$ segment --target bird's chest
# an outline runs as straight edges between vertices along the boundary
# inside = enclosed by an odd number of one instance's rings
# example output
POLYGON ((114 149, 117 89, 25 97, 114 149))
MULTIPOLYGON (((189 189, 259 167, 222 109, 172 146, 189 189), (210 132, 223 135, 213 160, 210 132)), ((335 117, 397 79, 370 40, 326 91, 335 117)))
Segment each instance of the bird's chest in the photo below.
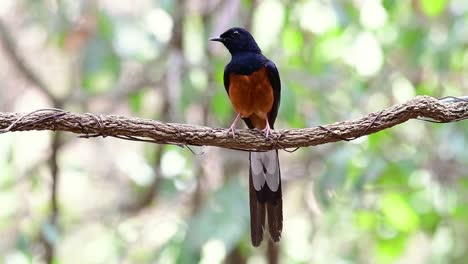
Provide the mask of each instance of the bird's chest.
POLYGON ((273 94, 273 90, 268 78, 266 68, 261 68, 261 69, 249 75, 230 74, 229 80, 229 96, 232 104, 237 113, 238 113, 243 117, 250 117, 254 115, 262 119, 267 119, 267 115, 271 110, 274 101, 273 94))

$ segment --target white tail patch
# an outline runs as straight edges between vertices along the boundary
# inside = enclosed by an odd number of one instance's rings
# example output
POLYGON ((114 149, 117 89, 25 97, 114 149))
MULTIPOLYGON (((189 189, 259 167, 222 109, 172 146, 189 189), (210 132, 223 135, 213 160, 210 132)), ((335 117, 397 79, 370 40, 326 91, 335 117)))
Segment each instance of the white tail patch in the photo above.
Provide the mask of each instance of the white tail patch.
POLYGON ((275 150, 265 152, 251 152, 251 165, 252 177, 253 183, 255 190, 259 191, 263 186, 266 182, 271 191, 278 191, 280 179, 279 170, 278 156, 275 150))

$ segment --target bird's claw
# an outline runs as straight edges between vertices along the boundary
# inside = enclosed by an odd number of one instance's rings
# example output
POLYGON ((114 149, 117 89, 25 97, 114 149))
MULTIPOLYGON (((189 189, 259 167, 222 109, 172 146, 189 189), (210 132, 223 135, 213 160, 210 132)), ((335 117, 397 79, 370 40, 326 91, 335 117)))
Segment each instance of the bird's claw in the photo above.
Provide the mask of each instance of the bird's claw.
POLYGON ((229 136, 229 134, 232 134, 233 139, 235 139, 236 129, 234 125, 232 125, 228 130, 227 132, 229 136))
POLYGON ((267 127, 262 130, 262 131, 265 135, 266 138, 269 138, 272 134, 273 129, 272 131, 268 125, 267 127))
POLYGON ((228 130, 228 136, 231 132, 232 133, 232 137, 235 139, 236 128, 235 127, 236 123, 240 116, 240 114, 237 114, 237 115, 234 121, 228 130))
POLYGON ((266 138, 268 138, 272 135, 274 134, 272 133, 273 131, 270 126, 267 120, 267 123, 265 127, 262 131, 265 135, 266 138))

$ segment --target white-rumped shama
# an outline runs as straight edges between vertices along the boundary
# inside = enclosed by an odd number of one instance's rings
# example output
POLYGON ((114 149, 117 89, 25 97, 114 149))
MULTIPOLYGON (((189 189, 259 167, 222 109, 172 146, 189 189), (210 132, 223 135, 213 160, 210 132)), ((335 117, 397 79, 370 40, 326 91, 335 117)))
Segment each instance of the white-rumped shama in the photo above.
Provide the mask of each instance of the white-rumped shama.
MULTIPOLYGON (((209 39, 223 43, 232 55, 231 61, 226 66, 224 72, 224 85, 237 115, 229 130, 235 138, 235 124, 240 116, 250 129, 261 129, 268 138, 274 125, 280 103, 281 84, 279 74, 275 64, 264 56, 253 37, 247 30, 240 28, 231 28, 216 38, 209 39)), ((265 152, 249 152, 249 159, 250 163, 249 174, 250 214, 251 226, 251 240, 253 245, 257 247, 262 243, 265 226, 265 220, 267 219, 269 233, 273 241, 278 242, 281 236, 282 228, 282 204, 281 177, 277 149, 265 152)))

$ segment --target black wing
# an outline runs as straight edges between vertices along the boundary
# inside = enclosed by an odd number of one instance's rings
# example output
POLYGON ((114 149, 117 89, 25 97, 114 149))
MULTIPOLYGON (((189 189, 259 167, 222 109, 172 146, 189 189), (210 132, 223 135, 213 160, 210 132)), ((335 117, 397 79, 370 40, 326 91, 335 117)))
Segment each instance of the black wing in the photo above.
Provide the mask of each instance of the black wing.
POLYGON ((272 129, 274 128, 274 124, 277 116, 280 103, 281 91, 281 83, 279 73, 274 63, 270 61, 268 61, 265 65, 268 74, 268 78, 272 87, 273 91, 274 100, 272 108, 269 114, 268 119, 270 125, 272 129))
POLYGON ((229 90, 230 78, 230 74, 232 71, 230 68, 230 64, 226 65, 226 66, 224 70, 224 77, 223 75, 224 85, 225 89, 229 96, 229 90))

